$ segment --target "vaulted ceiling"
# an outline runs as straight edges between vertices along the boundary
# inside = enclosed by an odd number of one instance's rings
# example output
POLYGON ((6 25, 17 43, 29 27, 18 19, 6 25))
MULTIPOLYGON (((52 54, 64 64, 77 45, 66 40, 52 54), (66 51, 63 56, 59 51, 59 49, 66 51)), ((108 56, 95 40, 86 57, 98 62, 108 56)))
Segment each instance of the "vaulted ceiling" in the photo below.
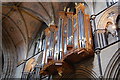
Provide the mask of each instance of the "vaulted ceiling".
MULTIPOLYGON (((14 71, 17 65, 27 58, 29 54, 29 52, 33 53, 32 49, 31 48, 35 41, 38 36, 40 36, 41 32, 52 23, 57 25, 58 23, 58 11, 63 11, 64 7, 70 6, 71 3, 67 2, 32 2, 3 2, 1 6, 2 6, 2 11, 0 11, 0 13, 2 16, 2 20, 0 20, 2 23, 2 52, 4 56, 6 62, 5 63, 4 71, 5 73, 8 67, 11 71, 8 75, 13 74, 14 71)), ((32 53, 31 55, 33 55, 32 53)))
MULTIPOLYGON (((70 6, 68 5, 71 3, 66 2, 62 3, 64 2, 13 2, 15 3, 11 2, 5 2, 3 3, 2 4, 2 12, 0 12, 2 15, 2 22, 3 30, 9 34, 5 37, 10 37, 14 44, 15 45, 19 44, 22 40, 23 41, 28 44, 31 44, 38 34, 39 33, 40 33, 47 25, 48 27, 51 22, 57 24, 58 22, 58 14, 57 16, 58 11, 63 11, 64 7, 70 6)), ((4 37, 4 32, 3 35, 4 37)))

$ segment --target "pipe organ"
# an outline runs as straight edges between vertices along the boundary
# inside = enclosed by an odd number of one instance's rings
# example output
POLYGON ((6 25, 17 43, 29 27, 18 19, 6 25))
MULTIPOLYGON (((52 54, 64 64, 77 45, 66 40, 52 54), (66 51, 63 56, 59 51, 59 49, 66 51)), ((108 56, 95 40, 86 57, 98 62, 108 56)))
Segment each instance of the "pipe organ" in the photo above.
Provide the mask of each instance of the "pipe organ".
POLYGON ((43 74, 51 74, 60 73, 69 72, 73 66, 69 64, 74 64, 79 62, 85 59, 86 58, 94 55, 93 48, 92 32, 90 22, 90 16, 87 14, 85 14, 85 9, 84 5, 80 4, 75 7, 76 11, 76 13, 72 12, 66 12, 62 11, 58 13, 59 15, 59 23, 57 28, 55 25, 52 25, 45 30, 46 40, 46 44, 45 55, 43 59, 44 63, 43 69, 42 69, 40 73, 43 74))

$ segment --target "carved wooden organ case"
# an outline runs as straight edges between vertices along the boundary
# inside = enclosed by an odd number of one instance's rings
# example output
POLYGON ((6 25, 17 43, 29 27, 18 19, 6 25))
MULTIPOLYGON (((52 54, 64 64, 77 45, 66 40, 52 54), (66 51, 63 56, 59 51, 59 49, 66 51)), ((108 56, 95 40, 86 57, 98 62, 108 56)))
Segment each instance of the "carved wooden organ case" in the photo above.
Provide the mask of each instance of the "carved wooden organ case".
POLYGON ((57 29, 55 25, 51 25, 50 27, 45 30, 46 36, 46 47, 44 60, 44 64, 43 68, 40 73, 43 74, 55 74, 59 73, 61 74, 66 73, 70 73, 73 67, 74 68, 71 64, 74 64, 79 62, 83 60, 88 57, 93 56, 93 49, 92 32, 90 22, 90 16, 86 14, 85 13, 85 9, 84 5, 80 4, 79 4, 74 8, 76 9, 76 13, 72 12, 66 12, 62 11, 58 13, 59 17, 59 23, 57 29))

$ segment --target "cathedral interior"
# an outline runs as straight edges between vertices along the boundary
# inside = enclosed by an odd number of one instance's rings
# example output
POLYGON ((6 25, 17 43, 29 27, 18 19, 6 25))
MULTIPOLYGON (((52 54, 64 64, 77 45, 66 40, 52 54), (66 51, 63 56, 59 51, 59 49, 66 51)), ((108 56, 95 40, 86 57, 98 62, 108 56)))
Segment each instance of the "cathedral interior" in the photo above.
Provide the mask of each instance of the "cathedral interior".
POLYGON ((0 37, 0 80, 9 79, 15 79, 20 78, 18 79, 35 80, 75 80, 94 80, 98 79, 103 80, 103 79, 107 80, 111 79, 116 80, 120 80, 120 4, 119 0, 79 0, 78 2, 74 2, 71 0, 66 0, 66 2, 59 2, 59 0, 55 0, 52 2, 4 2, 0 3, 1 10, 0 11, 1 16, 0 37))

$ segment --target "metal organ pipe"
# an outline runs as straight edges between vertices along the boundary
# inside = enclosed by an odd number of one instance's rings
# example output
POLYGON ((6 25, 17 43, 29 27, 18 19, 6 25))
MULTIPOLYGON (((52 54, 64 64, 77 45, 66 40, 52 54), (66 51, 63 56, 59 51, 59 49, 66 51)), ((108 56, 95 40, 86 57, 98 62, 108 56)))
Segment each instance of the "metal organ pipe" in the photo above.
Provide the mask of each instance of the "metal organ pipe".
POLYGON ((66 37, 67 33, 67 25, 65 25, 64 28, 64 34, 63 32, 64 36, 64 54, 68 53, 67 52, 67 35, 66 37))
POLYGON ((67 45, 72 45, 72 21, 69 17, 68 22, 68 35, 67 39, 68 37, 67 42, 68 42, 67 45))
POLYGON ((54 32, 51 32, 50 35, 50 39, 49 52, 49 56, 53 56, 53 50, 54 38, 54 32))
POLYGON ((42 46, 43 53, 42 64, 44 64, 45 55, 46 49, 46 39, 43 39, 43 48, 42 46))
POLYGON ((77 47, 78 49, 78 35, 77 22, 77 18, 76 20, 77 16, 78 15, 74 15, 73 20, 74 21, 73 26, 74 30, 73 28, 73 40, 75 50, 77 47))
POLYGON ((84 22, 84 15, 81 10, 80 10, 78 14, 78 19, 79 23, 78 21, 79 27, 79 37, 80 43, 80 47, 85 48, 86 44, 85 43, 85 37, 86 39, 85 35, 84 22))
POLYGON ((62 49, 63 51, 62 46, 62 24, 63 20, 61 19, 59 19, 60 24, 59 22, 58 35, 58 50, 59 48, 58 52, 59 51, 58 55, 58 59, 61 59, 62 57, 62 49))

